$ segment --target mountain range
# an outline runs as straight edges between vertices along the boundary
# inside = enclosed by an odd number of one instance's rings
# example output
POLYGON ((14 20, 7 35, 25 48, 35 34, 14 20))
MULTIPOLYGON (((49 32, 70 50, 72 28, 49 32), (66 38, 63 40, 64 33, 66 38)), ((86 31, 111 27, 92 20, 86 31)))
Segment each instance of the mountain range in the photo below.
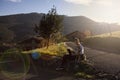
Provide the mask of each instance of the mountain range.
MULTIPOLYGON (((44 13, 29 13, 27 14, 16 14, 12 15, 0 16, 0 41, 10 41, 17 40, 15 41, 21 40, 35 34, 34 30, 33 30, 35 26, 35 24, 39 24, 39 20, 40 21, 43 14, 44 13)), ((64 14, 63 23, 63 34, 65 35, 71 33, 75 31, 83 32, 88 31, 92 34, 90 35, 95 35, 109 32, 118 31, 120 30, 120 25, 116 24, 117 23, 110 24, 102 22, 97 22, 84 16, 65 16, 64 14)))

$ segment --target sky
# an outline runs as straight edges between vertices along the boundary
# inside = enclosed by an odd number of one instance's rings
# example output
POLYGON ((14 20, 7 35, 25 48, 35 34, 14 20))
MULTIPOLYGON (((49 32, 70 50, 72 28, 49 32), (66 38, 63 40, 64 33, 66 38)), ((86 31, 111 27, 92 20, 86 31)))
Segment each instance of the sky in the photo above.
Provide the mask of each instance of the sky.
POLYGON ((7 15, 23 13, 29 13, 34 12, 43 13, 47 13, 53 6, 54 5, 56 6, 58 14, 62 15, 73 16, 85 16, 89 18, 98 22, 102 22, 115 23, 119 23, 120 25, 120 0, 0 0, 0 16, 7 15))

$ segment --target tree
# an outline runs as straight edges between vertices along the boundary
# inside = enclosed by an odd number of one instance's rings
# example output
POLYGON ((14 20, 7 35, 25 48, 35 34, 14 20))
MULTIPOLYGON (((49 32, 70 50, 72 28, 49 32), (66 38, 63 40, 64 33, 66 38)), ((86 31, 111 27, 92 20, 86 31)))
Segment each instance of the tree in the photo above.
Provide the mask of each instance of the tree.
POLYGON ((52 10, 48 10, 50 11, 46 14, 43 14, 42 19, 41 18, 40 22, 38 26, 36 25, 35 24, 35 29, 36 33, 37 33, 45 39, 47 43, 46 45, 48 49, 49 43, 49 41, 51 37, 52 36, 57 33, 61 31, 62 29, 62 21, 63 19, 61 15, 60 17, 57 13, 57 11, 55 7, 53 6, 54 7, 50 9, 52 10))
POLYGON ((67 40, 68 39, 64 36, 62 36, 64 35, 60 32, 53 34, 51 37, 52 42, 56 42, 57 43, 62 42, 67 40))

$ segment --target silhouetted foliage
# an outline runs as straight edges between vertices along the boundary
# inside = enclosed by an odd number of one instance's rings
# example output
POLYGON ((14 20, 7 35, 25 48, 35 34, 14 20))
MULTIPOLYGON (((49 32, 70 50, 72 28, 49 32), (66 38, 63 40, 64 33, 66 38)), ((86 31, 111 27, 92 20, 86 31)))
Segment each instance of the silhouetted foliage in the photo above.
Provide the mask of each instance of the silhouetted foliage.
POLYGON ((61 32, 59 32, 54 34, 51 36, 51 37, 52 42, 56 43, 55 42, 57 43, 67 41, 66 35, 65 37, 61 32))
POLYGON ((49 45, 49 41, 51 37, 52 36, 57 33, 61 31, 62 29, 62 20, 63 20, 61 16, 58 15, 55 7, 51 8, 51 9, 47 14, 43 14, 42 19, 41 18, 40 22, 38 26, 36 24, 35 27, 35 32, 39 34, 41 36, 47 41, 47 46, 46 44, 47 48, 49 45))

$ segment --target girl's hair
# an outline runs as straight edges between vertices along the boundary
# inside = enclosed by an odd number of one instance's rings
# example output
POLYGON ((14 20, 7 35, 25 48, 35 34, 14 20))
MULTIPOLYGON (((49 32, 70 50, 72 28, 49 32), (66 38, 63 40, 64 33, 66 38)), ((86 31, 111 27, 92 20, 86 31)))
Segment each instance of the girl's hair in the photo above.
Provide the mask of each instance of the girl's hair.
POLYGON ((75 40, 76 40, 79 45, 80 43, 80 39, 79 38, 75 38, 75 40))
POLYGON ((72 54, 72 50, 71 49, 67 49, 67 50, 70 56, 72 54))

